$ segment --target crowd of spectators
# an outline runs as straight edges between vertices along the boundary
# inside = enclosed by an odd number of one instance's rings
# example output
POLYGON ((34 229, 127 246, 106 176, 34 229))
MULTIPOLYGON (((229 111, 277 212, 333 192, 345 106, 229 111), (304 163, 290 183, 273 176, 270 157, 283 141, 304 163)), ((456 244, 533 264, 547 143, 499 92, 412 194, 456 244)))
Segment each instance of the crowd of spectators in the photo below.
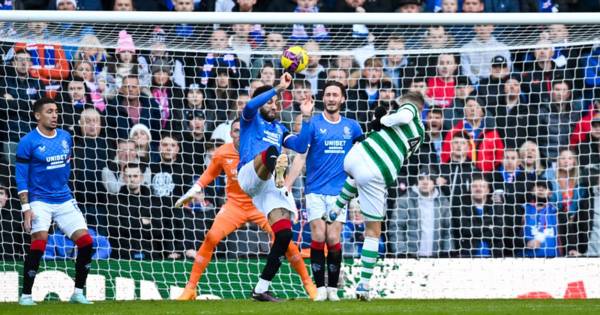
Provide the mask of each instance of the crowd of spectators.
MULTIPOLYGON (((280 94, 281 120, 292 130, 299 130, 299 105, 307 98, 315 98, 317 110, 322 110, 321 87, 327 80, 337 80, 349 88, 343 114, 358 121, 365 130, 376 105, 395 110, 395 98, 407 91, 421 92, 427 101, 421 112, 426 131, 422 148, 405 163, 396 186, 389 189, 387 221, 379 252, 393 257, 540 257, 600 255, 600 73, 598 69, 599 45, 569 45, 569 28, 564 25, 550 25, 528 30, 537 32, 537 49, 510 49, 492 25, 475 25, 464 40, 462 53, 403 55, 404 47, 443 49, 456 42, 450 29, 440 26, 423 27, 425 35, 420 42, 412 42, 396 33, 380 38, 386 48, 400 53, 378 55, 375 50, 354 56, 310 54, 308 68, 295 76, 292 88, 280 94)), ((50 44, 35 39, 14 43, 1 41, 0 80, 0 257, 8 259, 21 257, 27 238, 21 227, 21 217, 14 183, 15 149, 20 138, 35 127, 30 105, 44 95, 55 99, 61 110, 61 127, 74 136, 72 190, 96 236, 97 258, 144 259, 191 259, 224 199, 224 176, 206 190, 206 199, 182 210, 171 206, 207 166, 216 147, 230 141, 230 125, 258 87, 274 84, 281 72, 278 55, 252 54, 258 48, 279 51, 291 44, 302 44, 308 52, 319 52, 323 40, 331 40, 327 25, 294 25, 290 33, 257 25, 215 26, 210 36, 211 53, 171 51, 165 33, 186 34, 195 30, 189 26, 151 27, 151 48, 141 50, 128 30, 120 30, 115 48, 104 48, 91 25, 78 39, 50 44)), ((0 8, 16 8, 207 11, 348 12, 412 12, 417 11, 454 12, 562 11, 595 9, 589 1, 538 1, 448 0, 430 1, 328 0, 264 1, 257 0, 91 1, 76 0, 40 1, 0 1, 0 8)), ((237 257, 268 251, 268 238, 250 226, 216 252, 237 257)), ((353 203, 342 235, 346 256, 358 256, 364 224, 357 203, 353 203)), ((45 258, 72 257, 72 245, 57 231, 45 258)), ((46 34, 48 23, 27 23, 32 34, 46 34)), ((366 26, 356 25, 344 30, 352 37, 370 32, 366 26)), ((304 245, 310 242, 304 220, 295 225, 304 245)), ((293 187, 299 207, 303 208, 301 181, 293 187)))

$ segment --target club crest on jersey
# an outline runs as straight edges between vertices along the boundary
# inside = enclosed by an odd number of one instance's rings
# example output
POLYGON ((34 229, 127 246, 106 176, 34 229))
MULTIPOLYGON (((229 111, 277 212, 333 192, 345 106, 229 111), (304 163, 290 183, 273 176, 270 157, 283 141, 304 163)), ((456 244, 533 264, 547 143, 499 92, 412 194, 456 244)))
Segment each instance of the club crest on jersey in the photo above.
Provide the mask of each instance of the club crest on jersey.
POLYGON ((352 133, 349 127, 348 126, 344 126, 343 131, 343 138, 346 139, 351 139, 352 137, 352 133))
POLYGON ((326 134, 327 133, 327 129, 325 128, 319 128, 321 134, 326 134))
POLYGON ((68 153, 69 149, 67 141, 63 139, 62 141, 63 153, 66 154, 68 153))

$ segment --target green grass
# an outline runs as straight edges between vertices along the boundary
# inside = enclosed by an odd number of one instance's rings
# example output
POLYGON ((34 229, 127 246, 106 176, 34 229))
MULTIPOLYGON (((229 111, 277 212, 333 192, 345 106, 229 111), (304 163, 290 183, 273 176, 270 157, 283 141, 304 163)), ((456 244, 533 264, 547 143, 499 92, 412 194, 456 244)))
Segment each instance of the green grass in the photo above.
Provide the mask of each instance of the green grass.
POLYGON ((13 314, 25 315, 30 314, 47 314, 51 315, 88 314, 108 315, 115 314, 217 314, 293 314, 302 313, 307 315, 326 314, 428 314, 458 314, 462 315, 477 314, 600 314, 600 300, 379 300, 368 302, 350 301, 317 303, 304 300, 287 301, 279 304, 254 302, 247 300, 223 300, 219 301, 206 301, 184 302, 171 301, 97 302, 93 305, 73 305, 55 301, 45 302, 33 307, 21 307, 14 303, 6 304, 0 302, 0 314, 6 315, 13 314))

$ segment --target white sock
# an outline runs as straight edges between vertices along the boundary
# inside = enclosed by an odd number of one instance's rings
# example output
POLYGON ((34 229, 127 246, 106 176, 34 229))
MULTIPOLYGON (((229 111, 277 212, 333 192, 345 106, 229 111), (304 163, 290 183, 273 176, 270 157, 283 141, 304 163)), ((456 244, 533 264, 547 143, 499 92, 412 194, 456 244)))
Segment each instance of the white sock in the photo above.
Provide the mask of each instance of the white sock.
POLYGON ((83 294, 83 289, 77 288, 74 289, 74 294, 83 294))
POLYGON ((31 294, 23 294, 22 293, 21 298, 31 298, 31 294))
POLYGON ((327 287, 327 292, 329 292, 327 293, 332 292, 337 294, 338 288, 332 287, 327 287))
POLYGON ((255 288, 255 293, 263 293, 267 291, 268 291, 271 281, 268 281, 261 278, 259 278, 259 280, 255 288))

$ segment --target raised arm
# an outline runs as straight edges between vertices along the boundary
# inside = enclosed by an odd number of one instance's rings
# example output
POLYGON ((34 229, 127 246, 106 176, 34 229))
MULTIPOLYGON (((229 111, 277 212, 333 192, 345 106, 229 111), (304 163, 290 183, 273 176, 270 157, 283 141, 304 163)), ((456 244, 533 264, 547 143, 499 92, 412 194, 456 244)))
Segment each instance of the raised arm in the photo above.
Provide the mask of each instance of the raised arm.
POLYGON ((283 143, 285 147, 293 150, 301 154, 306 152, 311 138, 311 129, 310 120, 314 106, 314 102, 311 96, 305 100, 300 106, 302 114, 302 124, 300 132, 298 135, 289 134, 285 135, 283 143))
POLYGON ((298 154, 295 156, 291 166, 285 179, 285 183, 284 186, 288 188, 288 191, 291 191, 293 185, 296 179, 301 175, 305 165, 306 161, 306 153, 302 154, 298 154))
POLYGON ((261 107, 274 97, 278 93, 288 88, 292 81, 292 76, 288 73, 284 73, 280 78, 279 84, 274 88, 270 90, 264 92, 254 97, 247 103, 242 112, 242 118, 247 121, 253 119, 257 113, 260 107, 261 107))

